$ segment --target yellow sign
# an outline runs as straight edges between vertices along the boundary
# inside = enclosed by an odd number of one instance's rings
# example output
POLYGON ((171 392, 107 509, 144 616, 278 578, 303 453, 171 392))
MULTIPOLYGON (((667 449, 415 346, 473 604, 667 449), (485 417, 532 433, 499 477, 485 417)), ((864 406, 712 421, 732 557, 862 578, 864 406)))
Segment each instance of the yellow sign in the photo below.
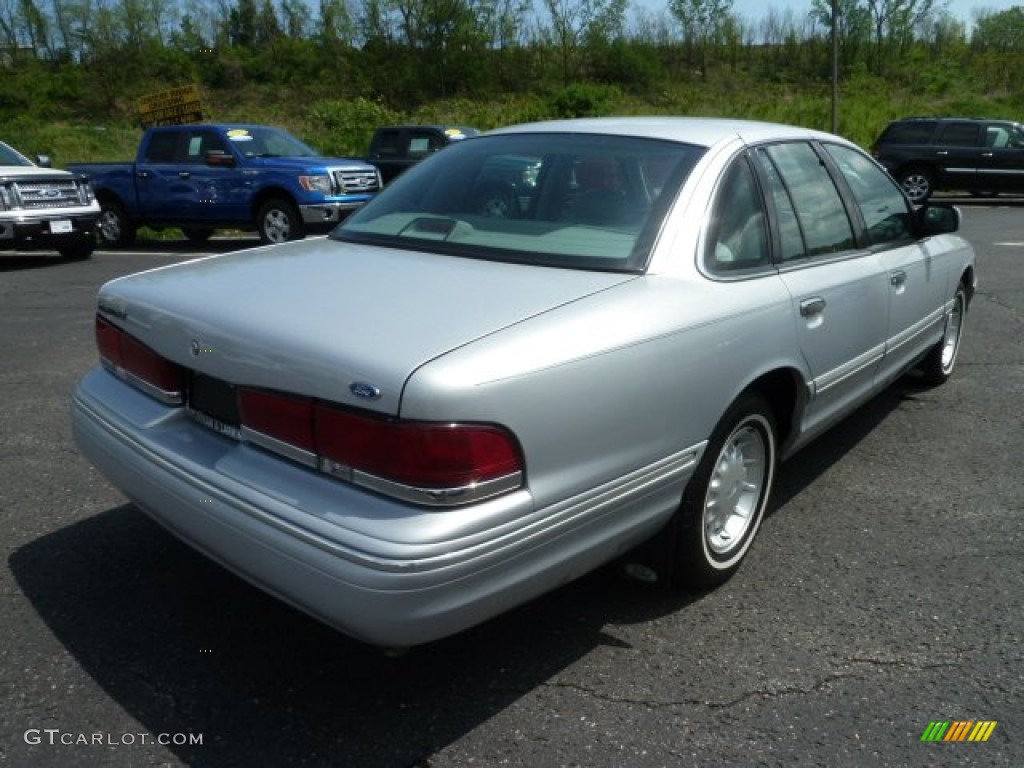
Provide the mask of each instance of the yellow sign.
POLYGON ((203 121, 203 115, 198 87, 192 84, 158 92, 141 97, 138 101, 138 111, 143 128, 164 125, 178 125, 203 121))

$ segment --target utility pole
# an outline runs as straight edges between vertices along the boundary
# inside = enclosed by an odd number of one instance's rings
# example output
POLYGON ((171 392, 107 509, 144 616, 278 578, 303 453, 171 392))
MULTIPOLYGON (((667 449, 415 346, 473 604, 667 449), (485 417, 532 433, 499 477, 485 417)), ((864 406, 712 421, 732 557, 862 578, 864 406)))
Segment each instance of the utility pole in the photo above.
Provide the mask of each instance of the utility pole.
POLYGON ((835 134, 839 133, 839 89, 838 85, 839 71, 839 46, 838 23, 838 0, 831 0, 831 132, 835 134))

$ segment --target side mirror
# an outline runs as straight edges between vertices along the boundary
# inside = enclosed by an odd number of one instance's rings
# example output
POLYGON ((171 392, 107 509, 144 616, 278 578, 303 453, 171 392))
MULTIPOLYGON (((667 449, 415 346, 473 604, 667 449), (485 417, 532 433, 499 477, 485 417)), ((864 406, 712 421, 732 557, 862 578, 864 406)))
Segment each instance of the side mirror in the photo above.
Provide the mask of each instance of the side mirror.
POLYGON ((44 168, 48 168, 52 167, 52 162, 50 156, 46 155, 37 155, 35 159, 37 165, 44 168))
POLYGON ((962 215, 960 209, 950 204, 928 203, 917 209, 916 214, 919 235, 923 237, 956 232, 961 228, 962 215))
POLYGON ((233 167, 235 164, 235 157, 229 153, 219 150, 210 150, 205 153, 205 158, 206 164, 210 166, 233 167))

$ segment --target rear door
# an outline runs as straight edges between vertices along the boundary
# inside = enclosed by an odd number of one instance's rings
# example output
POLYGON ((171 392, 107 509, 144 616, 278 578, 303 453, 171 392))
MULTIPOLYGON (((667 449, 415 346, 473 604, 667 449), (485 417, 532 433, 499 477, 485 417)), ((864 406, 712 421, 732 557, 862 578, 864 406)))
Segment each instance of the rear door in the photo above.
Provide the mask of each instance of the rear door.
POLYGON ((144 220, 152 222, 168 219, 172 215, 180 214, 191 204, 192 192, 190 185, 183 183, 179 176, 180 159, 185 133, 183 128, 159 128, 150 132, 143 156, 136 163, 136 186, 138 201, 144 220))
POLYGON ((755 163, 773 213, 775 253, 780 275, 792 298, 792 313, 797 339, 811 376, 804 428, 813 433, 824 429, 854 403, 866 398, 873 390, 875 380, 885 349, 889 307, 889 285, 886 269, 877 253, 857 247, 853 227, 841 196, 824 163, 810 143, 800 141, 762 146, 755 151, 755 163))

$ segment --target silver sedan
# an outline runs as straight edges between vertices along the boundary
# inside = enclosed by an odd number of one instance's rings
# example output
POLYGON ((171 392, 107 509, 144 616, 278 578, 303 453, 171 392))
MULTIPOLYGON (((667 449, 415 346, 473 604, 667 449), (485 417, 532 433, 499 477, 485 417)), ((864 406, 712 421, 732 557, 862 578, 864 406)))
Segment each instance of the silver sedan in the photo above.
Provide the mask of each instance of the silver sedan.
POLYGON ((708 588, 730 577, 750 550, 769 498, 778 463, 913 367, 933 385, 952 374, 975 279, 974 252, 958 235, 959 211, 936 203, 915 209, 883 170, 858 147, 831 134, 756 122, 676 118, 611 118, 515 126, 466 140, 420 163, 325 238, 207 258, 111 281, 99 293, 95 328, 101 364, 83 377, 73 398, 73 428, 81 451, 144 511, 193 546, 260 587, 355 637, 388 647, 419 644, 459 631, 558 586, 652 539, 672 554, 659 578, 686 587, 708 588))

